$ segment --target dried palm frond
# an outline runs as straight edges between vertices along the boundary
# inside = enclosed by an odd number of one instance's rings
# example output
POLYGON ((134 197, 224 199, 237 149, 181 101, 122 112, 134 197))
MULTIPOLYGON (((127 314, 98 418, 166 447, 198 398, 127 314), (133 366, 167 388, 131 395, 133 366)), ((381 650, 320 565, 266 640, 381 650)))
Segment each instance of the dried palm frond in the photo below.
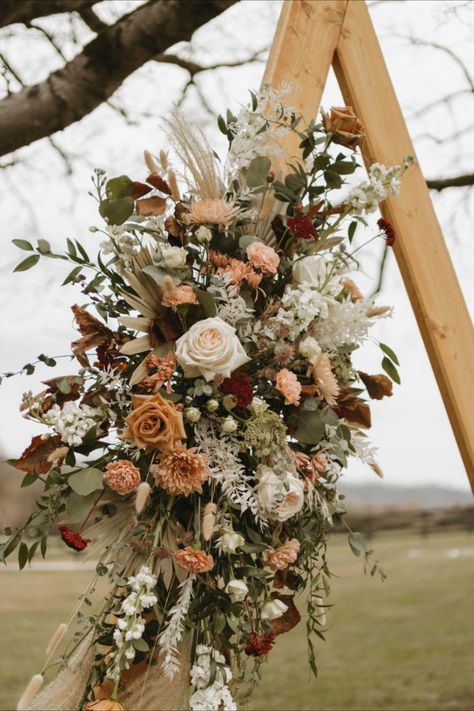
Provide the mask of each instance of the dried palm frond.
POLYGON ((200 129, 188 122, 180 111, 176 107, 168 120, 164 119, 165 130, 177 155, 182 162, 186 172, 184 176, 192 193, 200 199, 222 199, 225 189, 219 173, 215 156, 206 138, 200 129))

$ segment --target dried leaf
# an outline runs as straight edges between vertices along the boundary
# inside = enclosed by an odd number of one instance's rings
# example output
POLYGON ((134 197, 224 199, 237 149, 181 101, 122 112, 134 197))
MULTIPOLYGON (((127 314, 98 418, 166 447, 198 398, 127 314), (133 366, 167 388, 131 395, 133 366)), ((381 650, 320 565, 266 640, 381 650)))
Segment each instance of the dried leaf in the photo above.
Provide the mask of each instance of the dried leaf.
POLYGON ((60 376, 42 381, 48 387, 47 394, 53 395, 54 402, 61 406, 66 402, 78 399, 81 393, 81 387, 84 381, 80 376, 74 375, 69 375, 67 376, 60 376))
POLYGON ((274 631, 276 635, 282 634, 291 630, 300 622, 301 616, 294 603, 292 596, 285 596, 274 593, 273 597, 282 601, 288 608, 282 616, 271 621, 274 631))
POLYGON ((75 304, 71 307, 76 319, 78 329, 82 337, 71 344, 73 352, 83 367, 89 365, 88 359, 85 354, 89 350, 105 343, 113 340, 113 334, 111 330, 84 309, 75 304))
POLYGON ((158 196, 153 196, 153 197, 141 199, 136 202, 137 215, 148 216, 157 216, 162 215, 166 208, 166 199, 158 196))
POLYGON ((171 313, 167 314, 164 313, 160 314, 153 320, 149 335, 151 347, 155 348, 167 341, 175 341, 182 332, 182 327, 177 316, 171 313))
POLYGON ((283 570, 278 570, 275 574, 273 581, 273 585, 275 589, 280 589, 286 587, 292 590, 297 590, 304 586, 303 579, 299 575, 288 569, 283 570))
POLYGON ((45 474, 53 467, 53 462, 48 459, 53 452, 61 446, 61 439, 60 435, 56 435, 43 439, 41 435, 36 435, 32 440, 28 447, 22 454, 20 458, 16 461, 15 466, 19 470, 37 475, 45 474))
POLYGON ((159 175, 155 172, 151 172, 145 181, 161 192, 168 195, 171 195, 171 190, 167 182, 159 175))
POLYGON ((383 374, 370 375, 361 371, 357 371, 366 388, 370 398, 379 400, 386 396, 391 396, 393 392, 393 385, 391 380, 383 374))
POLYGON ((355 423, 367 428, 371 428, 371 415, 369 405, 357 396, 351 388, 340 393, 338 401, 337 413, 346 419, 350 422, 355 423))
POLYGON ((130 196, 133 200, 137 200, 137 199, 142 197, 151 191, 153 189, 149 185, 136 181, 132 182, 132 191, 130 196))

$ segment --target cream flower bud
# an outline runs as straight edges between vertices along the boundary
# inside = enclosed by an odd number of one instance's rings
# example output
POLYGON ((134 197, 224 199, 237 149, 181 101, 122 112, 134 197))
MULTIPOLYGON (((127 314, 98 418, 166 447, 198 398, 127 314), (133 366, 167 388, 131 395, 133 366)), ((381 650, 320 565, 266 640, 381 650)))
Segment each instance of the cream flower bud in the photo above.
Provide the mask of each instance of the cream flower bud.
POLYGON ((197 242, 202 244, 209 243, 211 240, 213 235, 211 230, 205 226, 200 226, 195 234, 197 242))
POLYGON ((223 403, 224 407, 228 410, 234 409, 237 403, 236 399, 233 395, 229 393, 229 394, 225 395, 223 399, 223 403))
POLYGON ((191 423, 195 423, 198 422, 201 416, 201 413, 199 409, 195 407, 189 407, 184 410, 184 414, 186 419, 191 423))
POLYGON ((267 410, 269 406, 266 401, 256 396, 254 396, 251 403, 249 406, 249 409, 253 415, 257 415, 261 414, 267 410))
POLYGON ((231 531, 224 533, 221 539, 221 547, 223 552, 230 554, 235 554, 238 548, 242 546, 245 542, 244 537, 240 534, 234 531, 231 531))
POLYGON ((245 582, 241 580, 234 579, 229 582, 226 587, 225 590, 231 598, 232 602, 242 602, 246 597, 249 591, 247 586, 245 582))
POLYGON ((321 353, 321 349, 317 341, 311 336, 308 336, 299 343, 299 352, 302 356, 308 360, 321 353))
POLYGON ((279 599, 272 599, 271 601, 267 602, 264 606, 261 611, 261 618, 270 620, 279 618, 285 613, 288 608, 288 606, 279 599))
POLYGON ((169 268, 180 268, 186 265, 187 252, 184 248, 173 246, 161 246, 161 252, 162 258, 165 264, 169 268))
POLYGON ((206 404, 206 407, 210 413, 215 412, 219 407, 219 402, 218 400, 213 398, 209 400, 206 404))
POLYGON ((236 431, 238 427, 238 423, 237 422, 232 416, 227 416, 224 420, 222 424, 222 431, 227 434, 228 434, 232 433, 236 431))

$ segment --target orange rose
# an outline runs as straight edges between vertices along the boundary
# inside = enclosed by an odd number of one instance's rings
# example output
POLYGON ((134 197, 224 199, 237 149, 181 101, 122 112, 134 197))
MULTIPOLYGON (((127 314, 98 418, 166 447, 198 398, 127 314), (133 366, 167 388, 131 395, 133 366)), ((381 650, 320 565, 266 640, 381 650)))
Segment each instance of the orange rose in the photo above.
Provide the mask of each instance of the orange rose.
POLYGON ((187 437, 184 428, 182 414, 171 401, 165 399, 159 394, 152 396, 132 396, 132 404, 133 410, 125 420, 126 426, 122 434, 122 438, 134 442, 138 448, 151 448, 166 451, 173 448, 176 441, 187 437))
POLYGON ((323 125, 325 130, 334 134, 334 142, 352 149, 355 149, 361 142, 364 137, 364 127, 356 115, 351 107, 332 107, 329 115, 322 111, 322 117, 323 125))
POLYGON ((125 711, 125 710, 122 704, 116 700, 108 699, 102 699, 88 703, 84 708, 84 711, 125 711))

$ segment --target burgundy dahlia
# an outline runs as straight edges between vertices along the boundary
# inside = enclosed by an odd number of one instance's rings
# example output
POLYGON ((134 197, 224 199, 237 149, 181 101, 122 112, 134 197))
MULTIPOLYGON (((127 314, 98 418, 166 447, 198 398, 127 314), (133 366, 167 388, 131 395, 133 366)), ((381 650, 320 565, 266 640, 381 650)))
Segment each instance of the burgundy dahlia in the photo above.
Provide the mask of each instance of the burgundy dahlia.
POLYGON ((377 223, 379 229, 385 233, 386 243, 389 246, 393 246, 396 237, 394 228, 392 224, 387 220, 380 218, 377 223))
POLYGON ((310 239, 316 237, 316 231, 314 226, 312 222, 306 217, 302 215, 297 215, 297 216, 288 218, 287 222, 288 226, 293 233, 296 238, 303 239, 310 239))
POLYGON ((225 378, 218 388, 223 394, 229 394, 233 395, 239 407, 245 408, 253 401, 253 395, 252 384, 247 374, 243 373, 238 373, 229 378, 225 378))
POLYGON ((257 633, 253 632, 250 636, 245 649, 245 653, 250 656, 266 656, 271 650, 276 636, 274 632, 269 632, 260 636, 257 633))
POLYGON ((90 539, 85 539, 81 536, 80 532, 73 532, 67 525, 63 524, 58 526, 60 533, 61 537, 64 543, 69 547, 77 551, 81 551, 85 549, 90 541, 90 539))

